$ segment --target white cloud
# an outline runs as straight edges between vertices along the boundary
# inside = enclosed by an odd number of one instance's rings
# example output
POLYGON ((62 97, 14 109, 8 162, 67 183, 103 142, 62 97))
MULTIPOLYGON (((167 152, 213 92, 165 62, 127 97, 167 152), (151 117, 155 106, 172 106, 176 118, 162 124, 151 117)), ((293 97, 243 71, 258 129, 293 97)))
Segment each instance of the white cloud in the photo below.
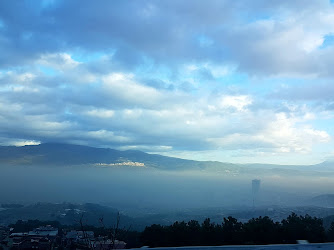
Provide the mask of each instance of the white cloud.
POLYGON ((2 141, 0 145, 5 146, 15 146, 19 147, 29 145, 39 145, 41 143, 40 141, 30 140, 15 139, 9 138, 1 138, 2 140, 0 141, 2 141))
POLYGON ((113 117, 115 112, 113 111, 115 110, 98 109, 91 109, 93 110, 89 110, 85 112, 86 115, 100 118, 104 119, 105 118, 109 118, 113 117))
MULTIPOLYGON (((254 133, 250 133, 246 131, 230 134, 223 137, 209 138, 207 140, 215 144, 222 149, 233 150, 243 149, 252 150, 259 150, 264 152, 281 153, 292 153, 303 154, 310 153, 313 147, 319 143, 328 143, 331 138, 327 132, 322 130, 317 130, 304 125, 298 125, 298 119, 294 118, 295 117, 290 118, 284 113, 276 113, 273 121, 267 121, 264 129, 254 133)), ((256 117, 253 118, 252 122, 256 122, 256 117)))
POLYGON ((115 135, 115 133, 111 131, 103 130, 99 130, 95 131, 90 131, 83 133, 82 137, 90 138, 92 139, 101 141, 101 143, 108 142, 118 142, 122 143, 127 142, 131 142, 131 139, 129 138, 128 137, 115 135))
MULTIPOLYGON (((65 0, 55 9, 51 6, 50 12, 41 11, 37 19, 28 20, 31 28, 40 27, 29 39, 22 41, 9 33, 4 35, 8 41, 0 51, 6 60, 0 60, 0 136, 8 141, 12 138, 19 138, 22 143, 52 141, 77 142, 92 145, 139 149, 152 152, 178 152, 182 155, 188 155, 192 152, 228 152, 232 155, 244 155, 262 158, 274 155, 304 158, 306 153, 321 151, 321 155, 326 155, 331 145, 333 131, 329 125, 333 120, 332 70, 334 47, 330 43, 323 47, 324 37, 334 33, 334 8, 328 1, 313 1, 307 4, 303 1, 266 1, 258 0, 251 3, 231 1, 210 1, 204 4, 199 0, 190 5, 186 2, 174 1, 158 2, 150 1, 143 5, 123 1, 117 4, 93 5, 88 2, 82 3, 80 12, 65 11, 68 4, 65 0), (276 96, 270 95, 277 86, 275 79, 285 83, 288 88, 279 88, 276 96), (81 30, 91 20, 95 20, 98 25, 93 29, 81 30), (40 21, 54 19, 51 23, 40 21), (306 81, 304 86, 299 80, 306 81)), ((26 20, 35 16, 26 9, 24 14, 19 11, 13 15, 8 14, 3 22, 7 30, 20 29, 12 33, 23 34, 28 32, 23 25, 12 25, 18 21, 10 18, 16 16, 26 20)))
POLYGON ((121 150, 137 150, 154 153, 169 152, 174 148, 170 146, 161 145, 157 146, 138 145, 129 145, 127 146, 122 146, 118 148, 121 150))
POLYGON ((11 143, 13 144, 11 145, 18 146, 33 145, 38 145, 42 142, 32 140, 28 141, 25 141, 19 140, 11 143))
POLYGON ((102 78, 103 84, 103 89, 107 95, 109 95, 114 98, 127 103, 144 106, 152 107, 152 109, 155 105, 159 105, 159 101, 161 101, 164 99, 162 93, 155 89, 151 87, 145 86, 138 83, 133 80, 133 76, 119 73, 113 73, 102 78))
POLYGON ((36 77, 34 74, 30 73, 25 73, 21 74, 18 74, 16 77, 16 81, 19 82, 28 82, 32 80, 36 77))
MULTIPOLYGON (((31 93, 23 92, 28 96, 17 99, 13 88, 1 89, 7 98, 0 104, 0 126, 8 131, 22 131, 21 138, 36 138, 36 141, 63 141, 90 144, 97 146, 108 146, 125 149, 139 149, 151 152, 161 152, 171 154, 181 149, 188 150, 211 150, 238 151, 242 150, 251 151, 258 157, 276 154, 291 155, 298 155, 312 152, 313 148, 320 144, 326 144, 331 142, 331 136, 327 131, 315 128, 311 125, 312 121, 318 119, 311 107, 291 101, 283 101, 278 105, 285 108, 285 112, 276 111, 274 106, 259 106, 259 102, 271 103, 271 100, 261 100, 258 96, 247 94, 201 93, 201 95, 176 91, 168 91, 147 86, 140 82, 135 75, 117 71, 104 75, 95 75, 100 82, 92 87, 88 85, 69 84, 68 89, 73 93, 81 93, 85 97, 67 98, 67 92, 56 85, 48 86, 49 92, 35 92, 36 96, 32 97, 31 93), (42 109, 45 109, 45 114, 40 113, 42 109), (45 108, 45 100, 49 101, 45 108)), ((23 87, 35 88, 44 87, 44 83, 38 74, 29 84, 23 87)), ((12 79, 16 79, 16 73, 11 73, 12 79)))
POLYGON ((241 96, 223 96, 221 102, 220 101, 220 106, 223 108, 233 108, 237 110, 238 111, 245 111, 247 106, 251 105, 252 103, 252 99, 248 96, 243 95, 241 96))
POLYGON ((71 57, 71 55, 67 53, 54 53, 52 54, 45 54, 41 55, 40 59, 35 63, 39 64, 49 66, 54 69, 62 71, 70 70, 75 68, 81 63, 76 61, 71 57))

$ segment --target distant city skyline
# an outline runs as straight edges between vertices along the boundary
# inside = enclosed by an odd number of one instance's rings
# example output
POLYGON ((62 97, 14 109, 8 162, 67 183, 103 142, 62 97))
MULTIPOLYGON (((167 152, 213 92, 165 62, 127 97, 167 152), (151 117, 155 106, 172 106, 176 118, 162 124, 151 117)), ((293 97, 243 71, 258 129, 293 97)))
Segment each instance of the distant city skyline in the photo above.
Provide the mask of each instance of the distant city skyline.
POLYGON ((184 1, 180 0, 158 1, 64 1, 44 0, 40 1, 1 1, 0 7, 0 145, 32 145, 47 142, 56 142, 113 148, 123 150, 132 149, 195 160, 212 160, 237 163, 316 164, 334 157, 334 84, 334 72, 332 68, 334 60, 334 6, 332 1, 326 0, 302 1, 267 1, 263 0, 245 1, 184 1))

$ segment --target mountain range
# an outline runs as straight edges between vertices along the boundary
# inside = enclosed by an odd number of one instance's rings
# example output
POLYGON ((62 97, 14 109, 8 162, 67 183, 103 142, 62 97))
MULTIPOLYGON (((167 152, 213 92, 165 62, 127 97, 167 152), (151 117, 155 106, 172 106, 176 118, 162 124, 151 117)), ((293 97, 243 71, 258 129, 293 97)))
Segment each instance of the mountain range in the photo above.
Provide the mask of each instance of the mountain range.
POLYGON ((196 161, 164 156, 156 154, 151 154, 135 150, 129 150, 123 151, 107 148, 100 148, 78 145, 54 143, 45 143, 37 145, 29 145, 20 147, 12 146, 0 146, 0 164, 9 165, 59 166, 78 165, 89 165, 93 164, 103 166, 141 166, 163 170, 207 170, 231 174, 242 173, 260 173, 273 172, 281 174, 296 174, 300 171, 306 172, 334 172, 334 162, 329 161, 314 165, 301 166, 297 165, 254 164, 236 164, 213 161, 196 161))

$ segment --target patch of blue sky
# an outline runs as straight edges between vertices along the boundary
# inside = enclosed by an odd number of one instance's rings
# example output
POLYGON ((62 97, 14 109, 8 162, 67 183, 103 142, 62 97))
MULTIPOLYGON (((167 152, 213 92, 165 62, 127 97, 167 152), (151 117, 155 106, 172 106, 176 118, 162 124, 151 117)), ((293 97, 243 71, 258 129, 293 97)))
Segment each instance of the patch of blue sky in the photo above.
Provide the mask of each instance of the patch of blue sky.
POLYGON ((33 35, 33 33, 31 32, 23 32, 21 36, 23 40, 25 40, 26 41, 31 39, 33 35))
POLYGON ((250 23, 267 20, 273 20, 273 12, 276 10, 272 9, 266 9, 266 12, 251 12, 246 9, 245 11, 240 11, 238 16, 241 22, 250 23))
POLYGON ((310 84, 315 80, 310 79, 290 78, 268 78, 264 79, 260 78, 255 78, 251 80, 253 84, 252 84, 255 89, 263 90, 265 92, 271 92, 279 87, 280 89, 284 88, 301 87, 310 84))
POLYGON ((53 6, 57 3, 60 4, 58 3, 62 1, 60 0, 43 0, 40 2, 40 6, 43 8, 48 8, 53 6))
POLYGON ((105 51, 97 52, 89 52, 78 50, 77 50, 70 53, 73 60, 78 61, 76 62, 88 63, 86 62, 96 61, 100 59, 105 56, 107 56, 109 57, 114 55, 116 50, 105 51))
POLYGON ((231 74, 227 74, 224 76, 217 78, 218 81, 223 84, 231 85, 244 86, 249 84, 250 83, 249 78, 247 74, 235 72, 236 73, 231 74))
POLYGON ((214 44, 214 40, 209 37, 205 35, 199 35, 198 37, 197 35, 197 40, 200 46, 200 47, 204 48, 205 47, 209 47, 213 45, 214 44))
MULTIPOLYGON (((12 91, 13 86, 10 84, 2 84, 4 85, 0 85, 0 92, 3 92, 12 91)), ((0 78, 1 80, 1 76, 0 74, 0 78)))
POLYGON ((138 65, 134 71, 135 76, 139 78, 144 78, 157 79, 163 81, 170 81, 173 76, 173 71, 166 66, 162 65, 156 65, 153 60, 147 57, 143 57, 143 61, 139 66, 138 65))
POLYGON ((30 66, 25 65, 21 65, 19 66, 15 66, 9 67, 4 70, 4 72, 7 72, 11 71, 20 73, 25 72, 30 70, 30 66))
POLYGON ((38 65, 38 69, 44 74, 48 76, 54 76, 58 74, 58 72, 54 69, 53 68, 40 65, 39 67, 38 65))
POLYGON ((285 89, 298 88, 314 83, 315 80, 307 79, 285 78, 261 78, 251 77, 244 73, 234 72, 214 80, 217 82, 210 87, 212 89, 225 89, 227 88, 236 93, 246 93, 258 96, 265 96, 273 94, 277 91, 281 92, 285 89))
POLYGON ((325 131, 329 134, 333 136, 334 134, 334 126, 331 125, 334 124, 334 118, 327 118, 316 117, 316 119, 308 121, 307 122, 307 123, 312 125, 316 130, 321 130, 325 131))
POLYGON ((63 83, 59 85, 59 88, 63 90, 66 89, 70 88, 69 87, 69 85, 65 83, 63 83))
POLYGON ((325 36, 324 39, 323 43, 320 47, 320 49, 323 49, 334 45, 334 34, 329 34, 325 36))
POLYGON ((205 79, 205 77, 194 75, 193 79, 195 82, 195 92, 199 92, 196 94, 200 95, 203 93, 227 93, 232 94, 249 93, 251 89, 248 85, 249 85, 248 77, 246 74, 232 73, 217 78, 209 79, 205 79))
POLYGON ((64 114, 67 115, 71 116, 73 114, 70 110, 69 108, 65 108, 64 114))
POLYGON ((155 72, 154 67, 156 66, 153 59, 150 58, 146 56, 144 56, 143 55, 141 64, 140 64, 135 68, 135 72, 134 72, 136 75, 143 76, 147 74, 152 74, 153 69, 155 72))
POLYGON ((172 80, 173 73, 172 72, 168 67, 163 66, 159 66, 156 70, 155 75, 154 73, 154 78, 156 79, 160 79, 160 80, 168 82, 172 80))
POLYGON ((5 26, 5 22, 4 24, 3 20, 0 19, 0 29, 4 28, 5 26))

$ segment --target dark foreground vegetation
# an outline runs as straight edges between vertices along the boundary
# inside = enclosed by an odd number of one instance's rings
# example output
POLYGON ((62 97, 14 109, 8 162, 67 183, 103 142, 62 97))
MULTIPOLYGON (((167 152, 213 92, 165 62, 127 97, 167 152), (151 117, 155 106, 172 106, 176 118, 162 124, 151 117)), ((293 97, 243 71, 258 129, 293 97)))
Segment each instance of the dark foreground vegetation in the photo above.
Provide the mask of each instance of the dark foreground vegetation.
POLYGON ((206 219, 201 225, 198 221, 180 222, 176 222, 172 225, 168 226, 154 225, 145 228, 141 235, 141 244, 153 247, 189 246, 212 245, 223 245, 246 244, 281 244, 296 243, 296 240, 307 240, 310 242, 317 242, 334 241, 334 222, 326 233, 321 219, 307 215, 303 216, 298 216, 293 213, 281 222, 275 222, 267 216, 265 217, 254 218, 245 223, 238 222, 234 217, 224 218, 222 224, 211 223, 210 219, 206 219))
MULTIPOLYGON (((127 248, 134 248, 143 246, 158 247, 164 247, 213 245, 226 245, 245 244, 249 245, 254 244, 291 244, 296 243, 296 240, 307 240, 312 243, 334 241, 334 221, 328 230, 325 230, 322 219, 306 215, 301 217, 293 213, 281 222, 275 222, 267 216, 255 218, 243 223, 232 217, 224 218, 221 224, 212 223, 209 218, 205 219, 203 223, 193 220, 186 222, 176 222, 169 226, 165 226, 154 224, 145 228, 143 232, 120 229, 118 233, 117 238, 127 243, 127 248)), ((30 220, 28 221, 20 221, 9 226, 12 228, 12 232, 22 232, 29 231, 39 226, 48 225, 58 228, 60 238, 63 231, 74 229, 80 230, 93 231, 95 236, 108 236, 111 228, 88 226, 65 226, 53 221, 43 222, 36 220, 30 220)))

